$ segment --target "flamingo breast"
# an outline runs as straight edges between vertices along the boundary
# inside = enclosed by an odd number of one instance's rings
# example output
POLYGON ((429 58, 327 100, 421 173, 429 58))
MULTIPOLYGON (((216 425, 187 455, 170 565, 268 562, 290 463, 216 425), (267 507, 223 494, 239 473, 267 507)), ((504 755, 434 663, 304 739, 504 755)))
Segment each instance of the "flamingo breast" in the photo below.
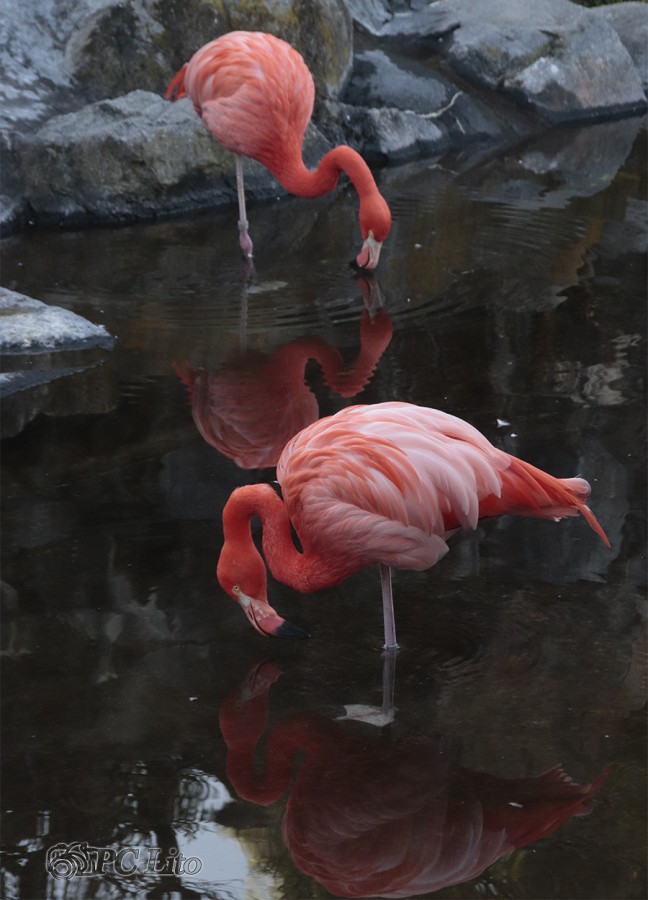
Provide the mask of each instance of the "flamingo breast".
POLYGON ((401 403, 382 404, 350 407, 335 416, 318 421, 296 436, 285 448, 276 468, 287 510, 305 549, 320 554, 344 554, 364 565, 377 561, 400 568, 421 569, 430 567, 447 552, 446 537, 459 526, 476 527, 481 499, 490 495, 500 496, 502 485, 500 472, 508 466, 508 458, 470 425, 445 413, 401 403))

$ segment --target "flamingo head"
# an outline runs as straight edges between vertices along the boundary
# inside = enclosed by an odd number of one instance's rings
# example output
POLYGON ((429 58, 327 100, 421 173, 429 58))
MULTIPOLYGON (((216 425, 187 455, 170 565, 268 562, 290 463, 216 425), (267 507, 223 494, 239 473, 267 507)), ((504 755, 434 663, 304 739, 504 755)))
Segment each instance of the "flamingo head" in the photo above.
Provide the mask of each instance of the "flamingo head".
POLYGON ((260 555, 255 551, 254 555, 248 554, 244 559, 226 543, 218 560, 217 575, 219 582, 227 594, 240 605, 255 630, 264 636, 304 638, 309 636, 306 632, 279 616, 267 601, 267 577, 265 565, 260 555))
POLYGON ((391 213, 386 202, 380 193, 376 190, 371 196, 362 199, 360 205, 359 218, 363 244, 360 252, 355 261, 357 268, 372 270, 376 268, 379 260, 380 251, 383 243, 389 233, 391 226, 391 213))

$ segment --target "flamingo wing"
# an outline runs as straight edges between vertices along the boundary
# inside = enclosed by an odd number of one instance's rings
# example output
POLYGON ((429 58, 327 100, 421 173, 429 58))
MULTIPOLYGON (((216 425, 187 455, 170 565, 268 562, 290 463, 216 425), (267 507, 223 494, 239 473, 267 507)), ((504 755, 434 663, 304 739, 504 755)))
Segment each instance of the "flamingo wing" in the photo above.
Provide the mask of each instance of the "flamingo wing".
POLYGON ((423 569, 431 566, 448 551, 446 539, 451 531, 462 525, 474 528, 479 517, 480 499, 490 495, 500 496, 502 484, 501 472, 508 465, 508 456, 491 445, 481 434, 463 421, 442 412, 402 403, 387 403, 370 406, 354 406, 308 427, 287 445, 276 467, 287 510, 306 551, 327 556, 333 563, 336 553, 357 560, 360 566, 377 561, 400 568, 423 569))
POLYGON ((207 44, 196 52, 188 64, 184 77, 184 85, 187 93, 215 138, 229 150, 256 159, 272 171, 278 155, 297 154, 300 160, 303 135, 312 114, 315 93, 313 79, 301 55, 286 42, 269 34, 237 31, 229 33, 207 44))

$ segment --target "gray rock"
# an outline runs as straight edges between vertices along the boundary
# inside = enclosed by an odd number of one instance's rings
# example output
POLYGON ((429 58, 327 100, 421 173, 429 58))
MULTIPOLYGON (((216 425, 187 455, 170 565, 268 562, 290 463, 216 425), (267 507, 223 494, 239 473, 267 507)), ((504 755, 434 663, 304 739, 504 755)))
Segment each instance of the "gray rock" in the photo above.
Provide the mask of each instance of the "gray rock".
POLYGON ((2 181, 0 192, 0 235, 4 236, 24 224, 28 217, 28 213, 21 176, 13 146, 9 134, 5 131, 0 131, 0 170, 2 181))
POLYGON ((614 28, 605 18, 566 0, 536 0, 530 5, 504 0, 439 0, 418 11, 393 17, 379 34, 420 39, 444 38, 441 49, 451 67, 460 75, 491 90, 507 93, 517 101, 527 104, 545 118, 557 122, 608 117, 640 112, 646 108, 646 99, 637 68, 614 28))
POLYGON ((648 5, 644 2, 623 2, 594 8, 590 11, 592 15, 601 17, 614 28, 629 54, 641 77, 644 89, 648 92, 648 5))
POLYGON ((393 107, 367 108, 338 104, 337 108, 344 118, 346 134, 350 143, 363 147, 364 156, 371 162, 401 162, 422 154, 432 152, 439 153, 444 151, 449 145, 447 134, 433 121, 411 111, 398 109, 393 107))
MULTIPOLYGON (((550 121, 602 119, 636 112, 646 107, 639 66, 646 76, 645 26, 648 7, 634 2, 591 12, 565 0, 535 0, 531 6, 511 0, 273 0, 259 4, 220 0, 24 0, 20 8, 10 5, 1 25, 6 39, 0 49, 5 130, 0 141, 3 183, 0 192, 0 225, 6 233, 28 221, 79 227, 94 222, 126 222, 235 202, 233 158, 215 143, 186 100, 167 105, 159 96, 171 74, 205 41, 234 28, 267 30, 285 37, 304 54, 317 83, 316 120, 331 142, 352 144, 372 161, 400 161, 480 141, 501 142, 536 133, 550 121), (353 63, 352 15, 364 33, 363 42, 381 45, 363 48, 353 63), (105 99, 84 107, 88 97, 105 99), (446 55, 442 70, 435 64, 446 55)), ((268 198, 284 191, 260 165, 246 162, 246 187, 251 198, 268 198)), ((308 131, 304 155, 308 165, 314 166, 330 145, 313 126, 308 131)))
POLYGON ((323 96, 331 97, 344 85, 352 63, 351 18, 339 0, 268 0, 262 4, 242 4, 233 0, 219 0, 218 4, 199 0, 69 0, 24 0, 19 4, 6 4, 0 24, 0 124, 24 130, 54 114, 76 109, 89 100, 112 98, 139 88, 161 93, 170 77, 201 45, 228 31, 238 28, 270 31, 288 39, 304 54, 323 96))
POLYGON ((509 110, 503 115, 449 80, 434 68, 401 55, 389 46, 384 50, 378 48, 357 53, 351 78, 343 97, 346 105, 342 106, 344 133, 339 139, 353 139, 367 157, 382 161, 400 161, 417 155, 444 152, 448 147, 486 140, 507 140, 529 132, 529 123, 509 110))
POLYGON ((63 60, 63 43, 75 28, 75 16, 66 0, 23 0, 23 3, 4 3, 0 26, 0 125, 14 127, 18 124, 28 127, 51 115, 63 96, 70 93, 71 81, 63 60))
POLYGON ((67 42, 64 58, 69 71, 89 99, 111 98, 136 89, 143 89, 162 93, 170 77, 204 44, 229 31, 241 29, 271 32, 287 40, 304 55, 323 97, 334 97, 346 80, 352 64, 352 43, 351 20, 344 6, 335 0, 267 0, 262 4, 242 4, 233 0, 222 0, 217 5, 200 0, 186 0, 182 4, 168 0, 104 0, 97 8, 92 9, 67 42))
POLYGON ((538 112, 555 122, 574 121, 638 112, 646 108, 646 100, 639 75, 616 32, 600 19, 588 15, 579 17, 573 26, 556 34, 550 53, 544 53, 516 74, 504 78, 503 87, 530 104, 538 112))
MULTIPOLYGON (((164 27, 155 19, 144 0, 109 0, 91 10, 70 37, 64 48, 65 66, 85 98, 92 100, 110 98, 138 89, 161 92, 172 71, 172 63, 164 49, 164 27)), ((215 24, 215 13, 202 4, 202 8, 207 14, 204 25, 206 34, 215 24)), ((190 9, 197 4, 187 3, 190 9)))
MULTIPOLYGON (((498 87, 532 106, 535 110, 553 121, 570 121, 642 110, 645 106, 645 99, 638 74, 626 50, 615 31, 601 19, 565 0, 538 0, 519 18, 511 15, 510 4, 503 0, 488 5, 487 27, 479 28, 475 20, 453 32, 447 60, 464 74, 492 88, 498 87)), ((453 15, 466 9, 465 0, 453 5, 453 15)), ((450 7, 445 0, 441 4, 450 7)))
POLYGON ((431 68, 423 64, 401 57, 382 49, 371 49, 356 54, 352 75, 343 97, 345 102, 364 107, 393 107, 426 115, 434 112, 449 102, 455 91, 453 85, 431 68))
POLYGON ((68 350, 100 346, 104 348, 112 347, 114 339, 102 325, 95 325, 69 310, 50 305, 0 286, 0 344, 3 354, 45 352, 64 349, 68 350))
POLYGON ((94 385, 90 372, 96 369, 103 356, 102 351, 112 349, 116 339, 101 325, 96 325, 69 310, 50 305, 5 288, 0 288, 0 347, 5 371, 0 374, 0 396, 2 400, 2 417, 0 423, 0 438, 17 435, 40 412, 69 415, 73 411, 93 412, 106 410, 105 387, 94 385))
MULTIPOLYGON (((232 203, 236 197, 233 155, 214 140, 187 100, 171 103, 150 92, 135 91, 120 98, 95 102, 76 112, 52 118, 36 134, 20 137, 16 144, 16 153, 33 219, 39 223, 78 226, 94 222, 124 222, 232 203)), ((262 166, 250 160, 246 164, 246 192, 253 198, 271 198, 284 191, 262 166)), ((321 155, 329 146, 315 129, 310 128, 306 142, 306 158, 321 155)))
POLYGON ((136 91, 117 99, 96 102, 74 113, 53 117, 35 134, 21 137, 16 144, 16 152, 25 187, 25 193, 36 220, 41 223, 63 222, 69 225, 81 225, 90 222, 125 221, 153 215, 162 210, 172 212, 193 206, 205 206, 229 199, 230 194, 222 178, 227 166, 227 154, 212 140, 187 100, 173 104, 150 92, 136 91))
POLYGON ((381 0, 344 0, 345 5, 355 23, 370 34, 377 36, 381 34, 383 30, 392 20, 393 14, 389 8, 389 4, 381 0))
POLYGON ((402 16, 406 18, 413 13, 421 13, 432 5, 429 0, 343 0, 346 7, 352 17, 355 24, 371 35, 378 36, 385 34, 390 28, 397 29, 396 19, 402 16))

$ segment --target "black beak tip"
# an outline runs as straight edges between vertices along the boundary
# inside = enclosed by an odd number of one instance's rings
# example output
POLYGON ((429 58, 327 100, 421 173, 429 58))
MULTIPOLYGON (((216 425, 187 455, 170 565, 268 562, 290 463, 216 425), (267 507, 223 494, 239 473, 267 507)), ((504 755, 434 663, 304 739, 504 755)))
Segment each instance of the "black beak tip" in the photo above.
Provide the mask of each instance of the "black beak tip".
POLYGON ((310 638, 310 634, 301 628, 285 620, 273 633, 274 636, 283 638, 302 639, 310 638))

